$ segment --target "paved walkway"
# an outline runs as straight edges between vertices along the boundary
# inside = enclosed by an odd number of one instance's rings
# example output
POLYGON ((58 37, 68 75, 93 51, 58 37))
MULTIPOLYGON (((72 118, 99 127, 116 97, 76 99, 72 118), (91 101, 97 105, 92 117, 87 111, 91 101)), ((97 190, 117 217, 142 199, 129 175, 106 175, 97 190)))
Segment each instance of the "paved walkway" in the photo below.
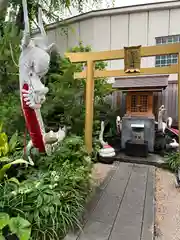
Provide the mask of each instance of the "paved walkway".
POLYGON ((113 169, 108 177, 98 189, 93 201, 89 204, 87 212, 85 215, 85 224, 83 230, 77 234, 70 234, 64 239, 69 240, 141 240, 153 240, 154 222, 154 178, 155 168, 151 166, 123 163, 115 163, 114 169, 113 169))

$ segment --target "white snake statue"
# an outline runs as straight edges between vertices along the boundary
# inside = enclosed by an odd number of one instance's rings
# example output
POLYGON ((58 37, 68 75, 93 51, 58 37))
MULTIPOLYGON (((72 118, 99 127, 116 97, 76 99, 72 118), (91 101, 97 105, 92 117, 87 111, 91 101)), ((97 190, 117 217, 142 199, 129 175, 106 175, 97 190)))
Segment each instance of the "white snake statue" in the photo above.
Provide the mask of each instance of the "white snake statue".
POLYGON ((117 133, 120 134, 122 129, 122 121, 120 117, 121 116, 117 116, 116 119, 116 123, 117 133))
POLYGON ((166 122, 163 121, 163 118, 165 118, 165 114, 166 110, 163 104, 159 109, 158 116, 158 123, 157 121, 158 126, 158 130, 160 130, 164 133, 165 133, 165 129, 168 127, 169 128, 171 128, 172 122, 172 118, 170 117, 167 118, 166 122))
POLYGON ((41 106, 45 101, 45 95, 47 94, 48 90, 41 81, 41 80, 45 75, 48 71, 50 62, 50 54, 56 44, 52 44, 48 46, 45 43, 46 37, 46 33, 44 29, 42 18, 42 11, 39 7, 38 18, 38 25, 40 29, 41 37, 37 39, 42 41, 40 43, 36 43, 37 38, 30 38, 30 32, 28 15, 27 4, 26 0, 22 0, 23 2, 25 28, 22 41, 21 42, 21 52, 19 60, 19 73, 20 95, 22 108, 27 128, 29 132, 31 139, 27 147, 27 152, 29 160, 32 165, 34 164, 30 156, 30 152, 33 146, 37 150, 42 153, 46 153, 50 155, 59 142, 63 140, 65 136, 65 129, 60 128, 58 132, 51 131, 46 134, 40 110, 41 106))
POLYGON ((99 140, 102 146, 102 147, 99 151, 99 155, 102 157, 106 158, 107 157, 112 157, 116 155, 114 148, 111 146, 106 142, 105 143, 103 139, 104 127, 105 129, 104 125, 104 121, 102 121, 101 124, 101 129, 99 137, 99 140))

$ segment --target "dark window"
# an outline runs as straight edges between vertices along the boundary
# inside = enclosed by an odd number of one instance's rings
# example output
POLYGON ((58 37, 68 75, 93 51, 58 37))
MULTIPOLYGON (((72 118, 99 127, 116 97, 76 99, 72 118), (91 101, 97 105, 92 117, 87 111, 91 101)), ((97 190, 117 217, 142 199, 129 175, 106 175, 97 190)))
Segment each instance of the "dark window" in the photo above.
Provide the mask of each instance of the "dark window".
POLYGON ((137 108, 138 102, 138 96, 136 95, 132 95, 131 98, 131 112, 138 112, 138 106, 137 108))
POLYGON ((140 112, 148 112, 148 95, 140 95, 140 112))

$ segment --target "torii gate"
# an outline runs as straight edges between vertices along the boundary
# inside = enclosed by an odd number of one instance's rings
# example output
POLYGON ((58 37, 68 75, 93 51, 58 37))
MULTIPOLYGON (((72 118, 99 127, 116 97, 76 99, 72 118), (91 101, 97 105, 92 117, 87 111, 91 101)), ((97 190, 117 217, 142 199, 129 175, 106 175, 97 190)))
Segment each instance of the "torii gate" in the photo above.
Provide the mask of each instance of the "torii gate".
POLYGON ((96 78, 109 77, 132 76, 143 75, 166 74, 171 74, 178 73, 178 117, 179 139, 180 144, 180 43, 171 44, 154 46, 141 47, 141 46, 125 48, 120 50, 105 51, 97 52, 73 53, 65 53, 65 56, 69 58, 72 63, 86 63, 87 67, 85 71, 79 73, 75 73, 75 78, 80 79, 86 79, 86 104, 85 127, 85 144, 88 151, 90 154, 92 151, 92 133, 93 127, 94 91, 94 79, 96 78), (162 67, 140 68, 140 61, 142 57, 150 57, 160 55, 166 55, 168 54, 178 54, 178 64, 162 67), (121 59, 129 60, 129 63, 125 62, 126 70, 94 70, 94 63, 97 61, 116 60, 121 59), (135 69, 131 71, 127 67, 135 69), (135 48, 135 51, 130 50, 135 48))

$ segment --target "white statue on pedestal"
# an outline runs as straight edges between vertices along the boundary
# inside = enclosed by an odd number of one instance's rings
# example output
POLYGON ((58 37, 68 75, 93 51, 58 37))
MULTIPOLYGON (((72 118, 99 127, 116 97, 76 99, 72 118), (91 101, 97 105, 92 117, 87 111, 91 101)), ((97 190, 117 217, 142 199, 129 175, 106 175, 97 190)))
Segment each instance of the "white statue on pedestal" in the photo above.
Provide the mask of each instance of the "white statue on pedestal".
POLYGON ((117 133, 120 134, 122 129, 122 121, 120 117, 121 116, 117 116, 116 119, 116 123, 117 133))
POLYGON ((167 128, 171 128, 172 124, 172 118, 170 117, 166 118, 165 115, 166 111, 167 111, 164 106, 163 104, 159 109, 158 116, 158 130, 160 130, 164 133, 165 133, 165 129, 167 128), (166 120, 164 123, 163 119, 167 119, 166 120))
POLYGON ((99 140, 102 146, 102 147, 99 151, 99 155, 102 157, 106 158, 107 157, 112 157, 116 155, 115 150, 115 149, 106 142, 105 143, 103 139, 104 127, 104 121, 102 121, 101 124, 101 131, 99 136, 99 140))

